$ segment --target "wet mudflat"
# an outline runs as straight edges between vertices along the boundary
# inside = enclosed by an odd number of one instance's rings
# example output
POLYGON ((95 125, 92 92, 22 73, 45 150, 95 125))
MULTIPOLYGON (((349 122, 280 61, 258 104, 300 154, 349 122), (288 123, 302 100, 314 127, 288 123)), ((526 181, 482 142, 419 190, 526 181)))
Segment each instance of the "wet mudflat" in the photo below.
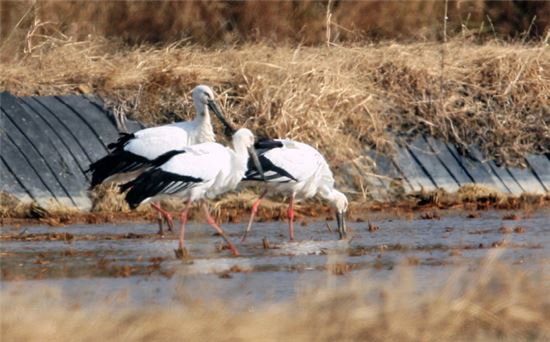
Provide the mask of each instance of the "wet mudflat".
MULTIPOLYGON (((156 235, 156 223, 94 225, 1 227, 0 244, 3 295, 39 291, 49 287, 60 289, 64 296, 83 303, 107 299, 138 304, 168 304, 182 296, 211 300, 233 299, 249 307, 267 300, 280 301, 329 282, 346 282, 352 274, 355 280, 385 279, 391 276, 400 264, 414 268, 416 281, 427 289, 445 281, 450 273, 460 268, 473 271, 487 255, 498 255, 498 259, 514 268, 550 274, 550 209, 526 214, 521 212, 485 211, 470 215, 465 212, 447 212, 432 216, 419 213, 413 218, 387 217, 381 214, 371 215, 370 222, 349 222, 353 237, 348 241, 338 241, 336 231, 330 232, 324 219, 296 225, 296 242, 289 242, 286 222, 271 222, 257 223, 245 243, 237 243, 245 227, 241 224, 225 224, 224 228, 241 253, 241 257, 233 257, 210 227, 200 222, 191 223, 186 231, 187 248, 191 257, 184 260, 176 259, 174 249, 177 245, 176 234, 168 233, 162 238, 156 235)), ((328 222, 334 231, 335 222, 328 222)))

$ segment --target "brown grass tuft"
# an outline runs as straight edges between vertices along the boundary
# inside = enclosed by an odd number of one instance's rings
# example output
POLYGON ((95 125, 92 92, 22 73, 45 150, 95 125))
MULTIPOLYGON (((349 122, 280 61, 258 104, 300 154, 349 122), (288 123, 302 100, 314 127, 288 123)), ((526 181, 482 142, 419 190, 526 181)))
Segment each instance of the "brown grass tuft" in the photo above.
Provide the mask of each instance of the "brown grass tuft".
POLYGON ((500 192, 499 191, 483 185, 472 184, 460 187, 457 193, 459 199, 463 202, 475 202, 484 201, 492 203, 501 203, 505 201, 506 195, 500 192))
POLYGON ((30 204, 23 203, 16 197, 4 191, 0 191, 0 218, 13 217, 28 217, 30 210, 30 204))
POLYGON ((105 183, 94 187, 93 191, 90 191, 90 195, 92 200, 92 212, 129 212, 129 207, 124 198, 124 194, 120 194, 117 185, 112 183, 110 184, 105 183))

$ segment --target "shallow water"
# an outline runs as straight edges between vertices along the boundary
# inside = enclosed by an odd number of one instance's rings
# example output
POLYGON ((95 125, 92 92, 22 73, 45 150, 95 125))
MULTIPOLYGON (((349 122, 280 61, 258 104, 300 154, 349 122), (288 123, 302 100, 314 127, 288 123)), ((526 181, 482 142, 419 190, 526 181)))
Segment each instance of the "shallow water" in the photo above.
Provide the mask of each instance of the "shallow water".
POLYGON ((414 276, 421 288, 428 289, 441 283, 458 268, 474 269, 492 252, 504 263, 530 271, 547 273, 550 269, 550 210, 540 210, 518 220, 504 220, 507 211, 483 211, 479 217, 469 219, 464 212, 442 214, 441 219, 429 220, 385 217, 381 214, 371 215, 371 223, 380 227, 377 231, 369 232, 367 222, 350 222, 354 237, 349 241, 338 241, 336 232, 329 232, 324 221, 313 221, 304 226, 296 224, 296 242, 287 242, 288 230, 285 222, 256 223, 246 243, 238 243, 244 224, 227 224, 223 226, 242 254, 234 258, 227 249, 220 250, 223 241, 207 224, 193 223, 186 228, 186 243, 191 259, 177 260, 173 251, 177 247, 176 235, 169 233, 164 239, 155 235, 157 227, 154 223, 136 224, 75 225, 55 228, 46 226, 2 227, 1 232, 4 238, 0 246, 2 258, 2 293, 40 292, 47 288, 55 288, 65 297, 82 302, 96 302, 104 299, 136 304, 168 304, 187 296, 207 300, 234 299, 249 311, 266 300, 280 301, 329 282, 336 286, 351 279, 366 281, 392 278, 398 265, 405 265, 415 270, 414 276), (31 234, 53 234, 59 234, 51 240, 23 240, 31 234), (262 241, 266 237, 271 247, 265 250, 262 241), (68 239, 59 238, 60 233, 69 233, 68 239), (330 274, 343 274, 336 278, 330 274))

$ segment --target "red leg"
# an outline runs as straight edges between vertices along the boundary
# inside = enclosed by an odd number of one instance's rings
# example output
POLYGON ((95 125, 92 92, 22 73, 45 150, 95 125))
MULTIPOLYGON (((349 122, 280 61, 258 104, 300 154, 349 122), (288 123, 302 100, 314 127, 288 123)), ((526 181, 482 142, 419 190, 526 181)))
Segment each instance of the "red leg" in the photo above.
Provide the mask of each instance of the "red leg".
MULTIPOLYGON (((157 221, 158 223, 159 229, 157 234, 161 236, 165 235, 164 234, 163 227, 163 223, 164 219, 160 211, 157 211, 158 215, 157 221)), ((154 208, 153 205, 152 207, 154 208)))
POLYGON ((151 207, 158 211, 159 215, 159 234, 163 236, 163 225, 162 218, 164 218, 167 222, 169 231, 173 231, 173 220, 171 214, 165 210, 160 207, 160 203, 153 203, 155 202, 151 203, 151 207))
POLYGON ((211 216, 207 207, 206 203, 203 203, 203 207, 208 223, 213 226, 216 231, 221 235, 228 244, 230 249, 235 256, 239 256, 240 255, 237 249, 236 248, 229 239, 223 230, 215 221, 211 216))
POLYGON ((183 253, 184 246, 184 242, 185 226, 187 222, 187 217, 188 211, 191 205, 191 200, 188 200, 184 209, 181 211, 180 216, 180 225, 179 244, 179 248, 183 253))
POLYGON ((252 227, 253 221, 258 209, 259 205, 261 201, 266 195, 268 191, 266 188, 261 194, 259 198, 253 203, 252 208, 251 214, 247 228, 241 240, 241 242, 245 242, 246 238, 252 227))
POLYGON ((154 203, 151 203, 151 207, 157 211, 158 215, 158 225, 159 227, 158 234, 162 236, 164 235, 163 226, 163 217, 162 213, 160 209, 160 205, 156 203, 152 202, 154 203))
POLYGON ((294 200, 295 194, 292 194, 290 198, 289 205, 287 213, 288 214, 289 226, 289 237, 290 241, 294 241, 294 200))

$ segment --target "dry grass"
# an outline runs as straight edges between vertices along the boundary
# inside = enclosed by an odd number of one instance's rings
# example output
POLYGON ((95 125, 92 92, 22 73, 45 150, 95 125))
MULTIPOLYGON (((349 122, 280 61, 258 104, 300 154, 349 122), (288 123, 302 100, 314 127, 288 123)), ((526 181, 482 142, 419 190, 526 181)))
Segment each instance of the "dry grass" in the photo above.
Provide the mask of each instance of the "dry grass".
POLYGON ((474 184, 462 186, 457 192, 458 200, 465 202, 475 202, 481 199, 485 199, 492 202, 503 202, 506 200, 507 196, 499 191, 488 187, 474 184))
MULTIPOLYGON (((129 43, 152 42, 170 42, 183 39, 203 45, 213 45, 265 41, 276 43, 324 44, 328 37, 329 42, 341 42, 388 39, 415 40, 437 39, 442 37, 442 24, 445 2, 438 0, 410 1, 386 1, 382 0, 360 1, 218 1, 214 2, 196 1, 111 1, 89 2, 29 0, 25 1, 2 1, 0 5, 2 16, 0 29, 13 41, 20 41, 37 21, 43 24, 37 32, 51 32, 53 23, 62 34, 84 40, 89 34, 119 38, 129 43), (327 22, 327 11, 331 17, 327 22)), ((525 2, 475 0, 471 1, 448 1, 448 33, 477 37, 482 40, 487 37, 522 39, 536 38, 544 34, 550 20, 550 4, 543 1, 533 1, 525 2)))
POLYGON ((6 192, 2 191, 0 193, 0 218, 13 217, 27 217, 29 212, 29 206, 23 203, 16 197, 6 192))
POLYGON ((64 205, 52 199, 47 202, 43 207, 34 202, 23 202, 16 197, 6 192, 0 191, 0 219, 7 218, 30 218, 34 219, 55 218, 61 220, 67 220, 70 217, 82 214, 77 208, 64 205))
MULTIPOLYGON (((467 185, 460 188, 457 192, 449 193, 441 189, 430 191, 421 191, 407 194, 401 198, 390 199, 384 203, 355 199, 351 201, 347 216, 351 220, 367 221, 371 213, 381 211, 398 215, 412 215, 414 211, 439 210, 485 210, 489 209, 520 210, 531 212, 550 206, 550 193, 542 195, 536 194, 523 194, 519 196, 507 195, 493 189, 478 185, 467 185)), ((92 192, 93 206, 91 212, 80 212, 71 207, 65 207, 52 202, 50 207, 43 208, 33 203, 23 203, 9 195, 0 193, 0 225, 34 224, 39 223, 55 226, 82 223, 94 224, 137 221, 156 221, 157 213, 147 205, 143 205, 132 211, 128 207, 122 195, 112 186, 102 186, 97 189, 98 193, 92 192)), ((209 207, 212 214, 219 223, 242 223, 248 220, 252 206, 260 191, 245 189, 235 193, 230 193, 210 201, 209 207)), ((296 221, 306 222, 309 218, 314 219, 332 218, 333 208, 322 200, 315 198, 296 204, 296 221)), ((263 200, 256 216, 257 221, 287 220, 288 199, 281 196, 275 196, 263 200)), ((177 219, 183 203, 176 199, 162 200, 162 206, 177 219)), ((188 216, 192 220, 204 221, 202 210, 196 205, 191 208, 188 216)))
POLYGON ((454 142, 466 148, 471 144, 479 145, 482 151, 502 162, 521 163, 525 153, 550 153, 550 108, 546 97, 550 90, 550 51, 545 42, 531 45, 491 43, 477 45, 458 39, 443 45, 430 43, 341 46, 330 48, 293 47, 285 46, 275 48, 264 44, 258 44, 220 50, 206 50, 198 47, 175 44, 163 47, 146 46, 131 48, 105 40, 74 41, 49 38, 35 43, 38 47, 22 59, 0 63, 0 87, 19 95, 91 92, 101 95, 112 109, 151 124, 187 119, 194 115, 188 92, 199 82, 213 85, 225 110, 234 122, 252 128, 259 136, 288 137, 310 143, 320 148, 338 173, 338 166, 354 166, 353 161, 361 156, 364 147, 369 146, 385 151, 391 150, 397 136, 409 136, 424 132, 454 142), (442 48, 445 52, 444 69, 441 65, 442 48))
POLYGON ((535 210, 546 207, 550 204, 550 192, 543 194, 538 194, 524 193, 518 196, 506 194, 488 186, 477 184, 467 184, 462 186, 455 192, 449 193, 442 189, 430 191, 421 191, 408 193, 405 198, 404 203, 409 202, 409 208, 418 209, 441 208, 439 209, 460 208, 470 210, 484 210, 489 208, 502 209, 522 209, 528 211, 535 210))
POLYGON ((456 271, 442 287, 424 291, 414 283, 410 268, 404 267, 388 281, 365 280, 367 275, 351 278, 349 284, 337 287, 331 284, 330 275, 326 285, 313 286, 293 301, 277 303, 265 303, 251 312, 236 313, 229 310, 226 302, 204 303, 192 298, 193 289, 180 288, 181 303, 163 307, 147 306, 137 307, 116 305, 106 302, 81 307, 75 299, 64 298, 63 293, 54 289, 45 289, 32 294, 12 295, 3 290, 0 305, 2 312, 0 323, 2 340, 11 341, 121 340, 128 341, 155 340, 195 340, 244 341, 261 340, 265 341, 286 340, 346 341, 357 340, 381 341, 386 340, 414 341, 499 340, 512 341, 523 340, 542 341, 550 338, 550 303, 547 295, 550 291, 548 279, 543 275, 529 275, 504 265, 498 265, 489 260, 475 272, 456 271))
POLYGON ((119 192, 117 185, 112 183, 108 184, 101 184, 95 187, 90 193, 92 201, 92 205, 91 212, 127 212, 130 210, 128 205, 124 199, 124 195, 119 192))

